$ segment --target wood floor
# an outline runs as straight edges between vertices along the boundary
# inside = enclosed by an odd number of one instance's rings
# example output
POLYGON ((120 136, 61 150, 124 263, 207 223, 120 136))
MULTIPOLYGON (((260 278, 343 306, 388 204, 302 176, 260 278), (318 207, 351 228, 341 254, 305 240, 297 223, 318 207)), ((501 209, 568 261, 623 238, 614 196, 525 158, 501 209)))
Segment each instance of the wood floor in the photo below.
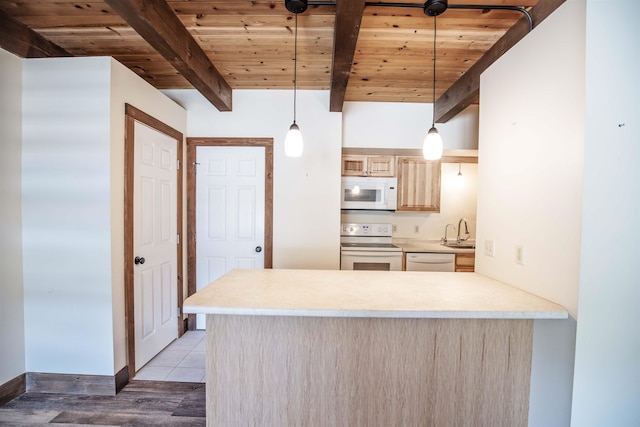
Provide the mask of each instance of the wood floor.
POLYGON ((134 380, 124 387, 122 391, 115 396, 88 396, 35 393, 26 393, 0 407, 0 426, 29 426, 51 424, 70 426, 89 425, 112 426, 205 426, 205 383, 166 382, 134 380))

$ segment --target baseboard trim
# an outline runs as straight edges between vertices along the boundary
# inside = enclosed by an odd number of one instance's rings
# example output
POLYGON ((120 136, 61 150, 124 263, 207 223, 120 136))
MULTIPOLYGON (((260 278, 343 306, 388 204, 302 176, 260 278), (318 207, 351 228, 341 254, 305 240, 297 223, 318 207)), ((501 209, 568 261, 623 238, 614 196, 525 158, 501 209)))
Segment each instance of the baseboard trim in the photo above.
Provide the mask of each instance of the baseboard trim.
POLYGON ((114 378, 115 382, 116 393, 118 393, 128 384, 130 379, 129 374, 128 366, 123 367, 118 373, 117 372, 114 378))
POLYGON ((64 374, 27 372, 26 375, 26 392, 52 393, 88 395, 114 396, 128 383, 129 379, 128 369, 126 366, 113 376, 64 374))
POLYGON ((0 386, 0 406, 5 404, 26 392, 26 374, 23 373, 5 383, 0 386))
POLYGON ((194 314, 189 314, 187 318, 187 330, 191 331, 196 330, 196 315, 194 314))

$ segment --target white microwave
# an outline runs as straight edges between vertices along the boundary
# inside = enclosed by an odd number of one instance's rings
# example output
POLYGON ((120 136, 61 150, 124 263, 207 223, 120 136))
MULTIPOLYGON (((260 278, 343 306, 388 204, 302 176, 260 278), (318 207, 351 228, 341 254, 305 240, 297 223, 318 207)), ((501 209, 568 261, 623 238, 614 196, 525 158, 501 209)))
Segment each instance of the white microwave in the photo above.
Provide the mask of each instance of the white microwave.
POLYGON ((371 177, 342 177, 341 190, 341 209, 350 210, 386 210, 395 211, 397 207, 397 178, 371 177))

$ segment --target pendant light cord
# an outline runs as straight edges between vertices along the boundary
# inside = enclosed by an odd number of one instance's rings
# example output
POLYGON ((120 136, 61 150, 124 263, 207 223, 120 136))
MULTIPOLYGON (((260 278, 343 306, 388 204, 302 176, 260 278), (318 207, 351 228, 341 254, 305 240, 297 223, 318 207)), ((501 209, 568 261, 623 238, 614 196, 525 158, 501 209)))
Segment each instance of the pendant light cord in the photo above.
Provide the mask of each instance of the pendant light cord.
POLYGON ((433 108, 432 123, 432 127, 435 127, 435 113, 436 91, 436 16, 434 16, 434 26, 433 49, 433 108))
POLYGON ((294 108, 294 114, 293 123, 296 124, 296 103, 297 81, 297 44, 298 22, 298 17, 297 19, 298 14, 296 12, 295 17, 295 22, 294 45, 294 75, 293 79, 294 87, 294 100, 293 104, 294 108))

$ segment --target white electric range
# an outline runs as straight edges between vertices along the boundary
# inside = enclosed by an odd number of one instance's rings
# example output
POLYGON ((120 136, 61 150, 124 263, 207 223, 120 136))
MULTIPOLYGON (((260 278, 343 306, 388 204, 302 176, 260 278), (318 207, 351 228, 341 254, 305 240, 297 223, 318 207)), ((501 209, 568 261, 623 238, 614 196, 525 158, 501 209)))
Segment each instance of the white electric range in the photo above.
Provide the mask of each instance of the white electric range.
POLYGON ((363 224, 350 223, 341 225, 341 270, 363 270, 402 271, 402 249, 392 243, 392 224, 372 223, 363 224))

